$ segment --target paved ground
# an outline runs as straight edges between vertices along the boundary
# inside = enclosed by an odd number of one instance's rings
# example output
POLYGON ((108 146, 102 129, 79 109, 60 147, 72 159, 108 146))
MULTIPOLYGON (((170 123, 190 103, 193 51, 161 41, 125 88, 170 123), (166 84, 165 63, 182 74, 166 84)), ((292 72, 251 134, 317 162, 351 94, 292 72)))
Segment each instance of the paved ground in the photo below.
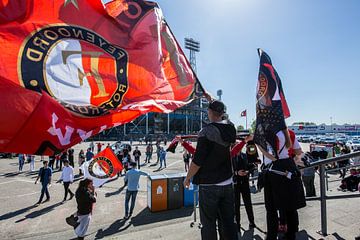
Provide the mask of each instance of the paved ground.
MULTIPOLYGON (((33 204, 37 202, 40 192, 40 185, 34 185, 36 174, 28 172, 29 164, 24 165, 25 172, 18 174, 17 169, 17 159, 0 159, 0 202, 0 239, 71 239, 75 237, 73 230, 65 222, 65 217, 76 211, 76 204, 74 200, 60 204, 63 197, 63 186, 54 182, 50 189, 51 201, 37 207, 33 204)), ((200 239, 200 232, 198 228, 190 228, 190 224, 193 220, 193 208, 187 208, 157 213, 152 213, 147 209, 146 178, 141 178, 140 189, 136 203, 136 207, 132 218, 126 221, 122 219, 124 215, 124 202, 125 190, 120 189, 124 180, 120 178, 98 189, 98 200, 96 204, 87 238, 92 239, 176 239, 200 239)), ((360 234, 360 217, 359 198, 341 200, 331 200, 327 202, 328 218, 328 235, 325 239, 353 239, 360 234)), ((321 235, 316 232, 320 229, 320 205, 318 201, 309 201, 306 208, 299 210, 301 231, 297 239, 321 239, 321 235)), ((258 229, 248 231, 246 217, 241 218, 244 228, 241 234, 241 239, 264 239, 265 221, 265 212, 264 205, 254 205, 254 210, 258 229)), ((178 148, 178 152, 174 154, 168 153, 168 167, 160 172, 153 172, 158 168, 154 166, 144 166, 143 170, 151 174, 182 172, 184 168, 180 152, 181 148, 178 148)), ((341 194, 336 189, 339 183, 336 175, 330 175, 329 195, 341 194)), ((254 203, 262 202, 263 193, 257 193, 252 195, 254 203)), ((75 157, 81 148, 85 150, 88 144, 82 144, 75 146, 75 157)), ((36 170, 41 166, 40 159, 36 158, 36 170)), ((57 180, 61 172, 55 172, 53 180, 57 180)), ((145 146, 140 146, 140 150, 144 152, 145 146)), ((70 187, 75 190, 77 182, 70 187)), ((241 215, 246 216, 243 208, 241 215)))

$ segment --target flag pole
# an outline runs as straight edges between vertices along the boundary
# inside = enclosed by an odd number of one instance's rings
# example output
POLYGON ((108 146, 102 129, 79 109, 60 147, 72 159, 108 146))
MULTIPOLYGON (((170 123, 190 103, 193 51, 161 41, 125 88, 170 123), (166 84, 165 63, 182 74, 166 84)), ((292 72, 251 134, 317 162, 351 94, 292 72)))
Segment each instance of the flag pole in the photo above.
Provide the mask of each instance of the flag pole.
POLYGON ((247 123, 247 109, 246 112, 246 117, 245 115, 246 119, 246 129, 244 130, 248 130, 247 123))

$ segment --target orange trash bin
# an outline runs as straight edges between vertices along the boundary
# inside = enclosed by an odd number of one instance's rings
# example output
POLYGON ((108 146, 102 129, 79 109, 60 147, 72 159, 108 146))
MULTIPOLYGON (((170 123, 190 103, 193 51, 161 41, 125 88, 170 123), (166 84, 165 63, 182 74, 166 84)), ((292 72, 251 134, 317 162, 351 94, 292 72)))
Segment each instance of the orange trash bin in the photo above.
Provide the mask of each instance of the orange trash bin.
POLYGON ((168 196, 167 187, 167 176, 165 175, 151 175, 148 177, 147 194, 148 206, 151 212, 156 212, 160 211, 167 210, 167 200, 168 196))

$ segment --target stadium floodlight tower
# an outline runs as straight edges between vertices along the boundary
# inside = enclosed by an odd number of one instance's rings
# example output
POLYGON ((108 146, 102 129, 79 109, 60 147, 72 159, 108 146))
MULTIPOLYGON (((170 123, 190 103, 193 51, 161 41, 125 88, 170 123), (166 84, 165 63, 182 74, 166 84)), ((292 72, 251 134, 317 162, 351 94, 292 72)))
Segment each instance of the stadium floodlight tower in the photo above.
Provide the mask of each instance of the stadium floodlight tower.
POLYGON ((200 42, 193 40, 195 39, 189 38, 185 38, 185 48, 189 50, 190 50, 190 63, 193 70, 196 74, 196 58, 195 54, 196 52, 200 52, 200 42))
POLYGON ((221 101, 221 97, 223 93, 221 89, 220 88, 217 92, 218 99, 221 101))
MULTIPOLYGON (((195 53, 198 52, 200 52, 200 42, 196 41, 192 38, 185 38, 185 48, 189 50, 190 52, 190 59, 189 59, 191 67, 196 75, 197 70, 196 63, 196 57, 195 53)), ((200 130, 202 127, 203 114, 202 111, 202 94, 204 94, 200 92, 197 85, 196 89, 196 93, 195 94, 199 97, 200 97, 199 101, 200 113, 200 130)), ((186 120, 186 125, 188 125, 187 121, 187 117, 186 120)), ((185 131, 188 132, 188 130, 185 131)))

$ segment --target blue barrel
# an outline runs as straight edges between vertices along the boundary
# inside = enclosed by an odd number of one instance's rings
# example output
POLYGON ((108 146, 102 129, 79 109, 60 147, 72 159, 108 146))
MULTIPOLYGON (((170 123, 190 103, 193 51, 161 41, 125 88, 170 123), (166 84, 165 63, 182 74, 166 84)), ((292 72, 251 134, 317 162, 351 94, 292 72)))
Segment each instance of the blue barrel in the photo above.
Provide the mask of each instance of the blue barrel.
MULTIPOLYGON (((193 206, 194 204, 194 191, 198 191, 198 185, 195 185, 191 183, 188 189, 186 188, 184 188, 184 206, 186 207, 193 206)), ((198 194, 196 194, 196 204, 198 204, 198 194)))

